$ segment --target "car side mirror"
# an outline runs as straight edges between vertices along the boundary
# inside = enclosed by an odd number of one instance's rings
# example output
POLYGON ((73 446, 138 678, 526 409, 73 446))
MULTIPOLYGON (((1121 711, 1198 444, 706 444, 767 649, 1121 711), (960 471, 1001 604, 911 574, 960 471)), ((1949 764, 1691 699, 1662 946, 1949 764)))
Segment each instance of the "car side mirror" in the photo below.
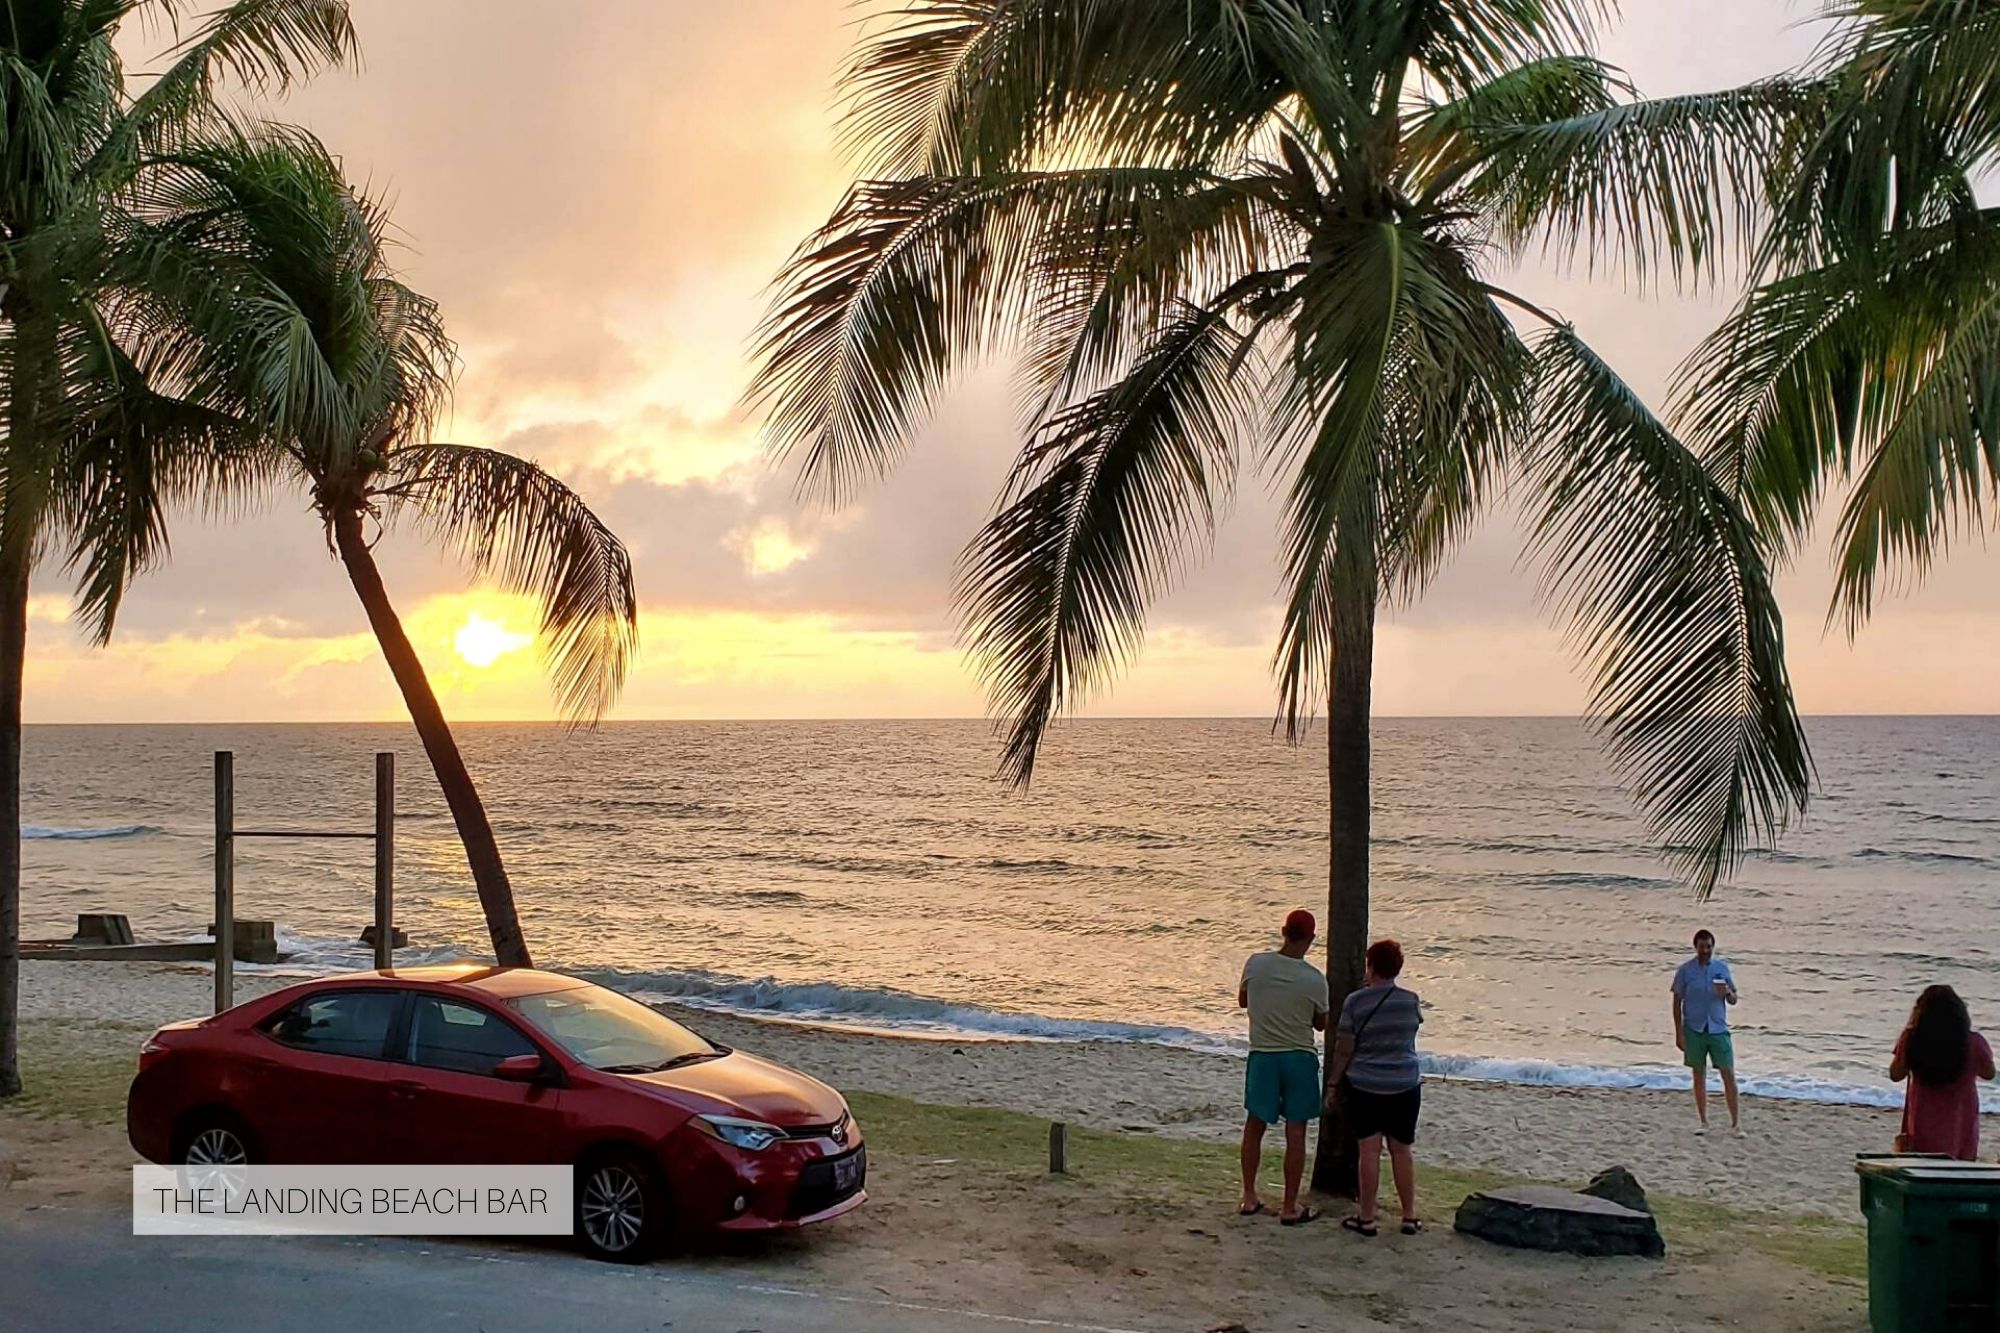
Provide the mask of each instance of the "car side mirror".
POLYGON ((522 1054, 501 1059, 493 1068, 493 1075, 504 1080, 527 1083, 539 1082, 544 1073, 544 1062, 542 1056, 535 1054, 522 1054))

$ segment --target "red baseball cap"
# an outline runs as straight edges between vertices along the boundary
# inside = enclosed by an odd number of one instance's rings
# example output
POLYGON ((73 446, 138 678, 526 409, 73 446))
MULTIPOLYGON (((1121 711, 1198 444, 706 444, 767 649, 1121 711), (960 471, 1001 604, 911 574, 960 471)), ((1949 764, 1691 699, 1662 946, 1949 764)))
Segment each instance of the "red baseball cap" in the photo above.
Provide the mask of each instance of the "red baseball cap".
POLYGON ((1282 932, 1285 937, 1293 939, 1309 938, 1316 935, 1316 919, 1310 911, 1302 908, 1292 910, 1286 917, 1283 924, 1282 932))

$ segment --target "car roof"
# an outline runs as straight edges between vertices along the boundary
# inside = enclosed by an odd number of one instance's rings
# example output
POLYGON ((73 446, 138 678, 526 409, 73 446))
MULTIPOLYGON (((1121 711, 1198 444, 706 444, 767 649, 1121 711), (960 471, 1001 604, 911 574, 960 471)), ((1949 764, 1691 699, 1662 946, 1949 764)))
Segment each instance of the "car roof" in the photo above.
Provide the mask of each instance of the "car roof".
POLYGON ((592 984, 575 978, 531 968, 506 968, 477 964, 430 965, 359 972, 321 979, 326 984, 353 985, 377 984, 386 981, 428 989, 471 989, 500 999, 586 987, 592 984))

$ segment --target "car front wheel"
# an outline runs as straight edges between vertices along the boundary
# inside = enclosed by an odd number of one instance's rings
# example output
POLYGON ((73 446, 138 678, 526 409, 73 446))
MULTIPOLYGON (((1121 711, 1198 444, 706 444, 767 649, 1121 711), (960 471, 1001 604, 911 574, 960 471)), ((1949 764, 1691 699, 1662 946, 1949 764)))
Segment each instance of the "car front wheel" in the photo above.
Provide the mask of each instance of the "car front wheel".
POLYGON ((238 1167, 251 1164, 255 1157, 250 1135, 234 1117, 219 1112, 198 1115, 182 1128, 171 1155, 174 1164, 209 1167, 238 1167))
POLYGON ((576 1179, 576 1235, 593 1257, 617 1263, 642 1263, 658 1252, 669 1227, 669 1204, 652 1168, 636 1155, 622 1151, 593 1156, 578 1167, 576 1179))

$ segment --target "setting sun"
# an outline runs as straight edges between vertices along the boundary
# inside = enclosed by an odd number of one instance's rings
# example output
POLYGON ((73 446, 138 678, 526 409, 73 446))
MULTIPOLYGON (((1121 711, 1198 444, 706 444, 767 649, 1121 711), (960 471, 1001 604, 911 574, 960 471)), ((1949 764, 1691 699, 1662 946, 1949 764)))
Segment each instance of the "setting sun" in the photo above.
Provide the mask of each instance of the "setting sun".
POLYGON ((498 659, 531 643, 533 636, 510 630, 502 623, 473 612, 468 614, 465 624, 456 633, 453 644, 459 656, 472 666, 483 668, 492 666, 498 659))

